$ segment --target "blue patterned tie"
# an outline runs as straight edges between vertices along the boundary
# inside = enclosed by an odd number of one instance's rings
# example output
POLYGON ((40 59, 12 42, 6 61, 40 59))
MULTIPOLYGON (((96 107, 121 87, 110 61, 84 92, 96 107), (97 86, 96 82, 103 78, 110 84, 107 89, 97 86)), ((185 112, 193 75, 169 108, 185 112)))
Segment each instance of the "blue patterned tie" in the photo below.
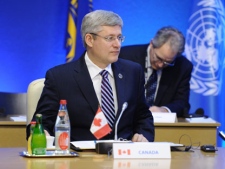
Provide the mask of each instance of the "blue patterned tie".
POLYGON ((153 71, 147 82, 146 87, 145 85, 146 91, 146 100, 148 105, 151 106, 153 105, 155 93, 157 85, 157 71, 153 69, 153 71))
POLYGON ((102 75, 101 92, 101 96, 102 110, 111 128, 113 128, 112 127, 114 123, 115 117, 115 113, 114 102, 112 88, 109 81, 108 76, 108 71, 104 70, 100 72, 101 77, 102 75))

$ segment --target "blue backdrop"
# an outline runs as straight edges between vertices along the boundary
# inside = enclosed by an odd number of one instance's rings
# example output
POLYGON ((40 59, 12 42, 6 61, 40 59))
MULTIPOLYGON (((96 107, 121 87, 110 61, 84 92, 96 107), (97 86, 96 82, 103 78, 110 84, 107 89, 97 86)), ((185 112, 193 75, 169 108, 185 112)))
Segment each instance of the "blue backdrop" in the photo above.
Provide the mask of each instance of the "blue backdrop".
MULTIPOLYGON (((50 68, 59 64, 65 63, 66 57, 66 50, 65 45, 66 41, 67 21, 70 0, 40 0, 36 1, 24 0, 0 0, 0 80, 0 92, 26 92, 28 84, 35 79, 44 77, 46 71, 50 68)), ((213 69, 216 65, 210 67, 216 77, 212 79, 198 79, 195 73, 192 80, 192 88, 190 100, 191 104, 191 112, 193 112, 199 107, 205 107, 205 113, 214 118, 222 124, 221 129, 225 130, 224 95, 225 86, 224 83, 224 69, 225 65, 224 58, 224 34, 225 30, 224 21, 224 0, 184 0, 180 1, 174 0, 167 1, 167 0, 156 1, 144 0, 135 1, 127 0, 93 0, 93 9, 102 9, 114 11, 120 15, 124 21, 123 33, 126 37, 125 41, 122 45, 126 45, 144 43, 148 43, 158 29, 163 26, 170 25, 174 26, 180 29, 189 39, 194 38, 189 33, 194 31, 192 24, 192 20, 197 21, 195 12, 199 12, 200 8, 207 8, 207 5, 215 4, 211 11, 219 10, 214 14, 217 22, 216 26, 207 26, 215 29, 209 29, 210 35, 220 32, 222 36, 212 36, 217 38, 214 43, 214 47, 220 46, 219 55, 217 60, 219 63, 217 69, 213 69), (204 85, 208 87, 204 92, 196 89, 196 83, 200 90, 204 85), (217 90, 217 94, 215 91, 210 94, 209 90, 217 90), (219 2, 222 2, 222 7, 218 8, 219 2), (214 31, 220 29, 222 31, 214 31), (208 83, 213 81, 216 83, 208 83), (208 95, 204 95, 208 92, 208 95)), ((205 33, 200 34, 201 30, 194 33, 199 36, 202 40, 195 44, 188 42, 189 48, 192 52, 186 52, 190 60, 194 61, 195 70, 201 70, 198 65, 209 65, 210 60, 202 60, 192 51, 196 48, 202 47, 201 42, 207 42, 203 39, 207 37, 205 33)), ((223 143, 219 141, 219 146, 223 143)), ((208 23, 208 19, 204 22, 208 23)))
MULTIPOLYGON (((40 0, 36 1, 24 0, 0 0, 0 55, 1 59, 0 72, 0 91, 11 92, 26 92, 29 82, 38 78, 44 77, 46 70, 56 65, 65 63, 66 50, 65 45, 66 40, 67 20, 69 5, 69 0, 40 0)), ((155 33, 157 29, 165 25, 173 25, 179 28, 185 34, 188 26, 188 20, 191 10, 191 4, 188 0, 184 0, 180 2, 176 0, 153 1, 145 0, 136 1, 124 0, 93 0, 93 9, 100 9, 111 10, 121 15, 124 21, 124 27, 123 32, 126 37, 126 41, 122 44, 125 45, 140 43, 148 43, 155 33)))

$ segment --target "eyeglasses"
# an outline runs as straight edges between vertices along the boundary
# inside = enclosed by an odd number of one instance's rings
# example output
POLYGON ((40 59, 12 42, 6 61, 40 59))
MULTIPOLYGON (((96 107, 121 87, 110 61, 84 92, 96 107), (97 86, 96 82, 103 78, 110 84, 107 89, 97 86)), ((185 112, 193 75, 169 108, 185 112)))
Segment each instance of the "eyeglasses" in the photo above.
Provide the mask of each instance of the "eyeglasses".
POLYGON ((171 62, 167 62, 165 61, 161 58, 155 53, 154 47, 152 48, 154 52, 154 56, 156 57, 158 61, 162 63, 166 66, 174 66, 175 62, 175 60, 171 62))
POLYGON ((94 33, 89 33, 91 34, 95 36, 96 36, 100 37, 104 39, 108 42, 112 42, 116 40, 116 39, 120 42, 124 42, 125 38, 125 36, 120 35, 116 37, 114 36, 109 36, 111 35, 104 37, 103 37, 99 35, 94 33))

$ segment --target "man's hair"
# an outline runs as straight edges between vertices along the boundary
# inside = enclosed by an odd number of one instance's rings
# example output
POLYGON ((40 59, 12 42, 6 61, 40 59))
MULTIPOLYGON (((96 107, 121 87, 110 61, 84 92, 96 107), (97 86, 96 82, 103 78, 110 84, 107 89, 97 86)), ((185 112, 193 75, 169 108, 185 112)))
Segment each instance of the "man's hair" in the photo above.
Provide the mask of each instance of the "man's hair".
POLYGON ((169 26, 165 27, 164 27, 157 31, 156 35, 155 36, 151 41, 154 48, 159 48, 166 43, 169 43, 170 46, 173 51, 177 52, 177 55, 181 55, 183 52, 184 51, 185 39, 182 33, 177 29, 173 27, 169 26))
POLYGON ((96 34, 102 30, 102 26, 115 26, 117 25, 121 27, 122 29, 123 25, 123 22, 121 18, 118 14, 115 13, 110 11, 100 10, 96 10, 94 11, 89 13, 85 15, 82 21, 81 30, 82 40, 85 47, 86 47, 85 36, 88 33, 94 33, 96 34))

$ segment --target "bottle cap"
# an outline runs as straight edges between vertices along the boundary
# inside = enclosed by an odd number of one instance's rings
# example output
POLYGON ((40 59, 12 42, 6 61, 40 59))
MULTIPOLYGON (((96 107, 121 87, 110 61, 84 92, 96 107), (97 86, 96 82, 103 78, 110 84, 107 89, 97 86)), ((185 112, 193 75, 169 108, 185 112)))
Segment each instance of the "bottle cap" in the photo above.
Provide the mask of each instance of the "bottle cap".
POLYGON ((31 121, 30 124, 33 125, 31 124, 36 124, 36 121, 31 121))
POLYGON ((60 104, 67 104, 67 101, 65 100, 60 100, 60 104))
POLYGON ((36 117, 42 117, 42 114, 36 114, 36 117))

